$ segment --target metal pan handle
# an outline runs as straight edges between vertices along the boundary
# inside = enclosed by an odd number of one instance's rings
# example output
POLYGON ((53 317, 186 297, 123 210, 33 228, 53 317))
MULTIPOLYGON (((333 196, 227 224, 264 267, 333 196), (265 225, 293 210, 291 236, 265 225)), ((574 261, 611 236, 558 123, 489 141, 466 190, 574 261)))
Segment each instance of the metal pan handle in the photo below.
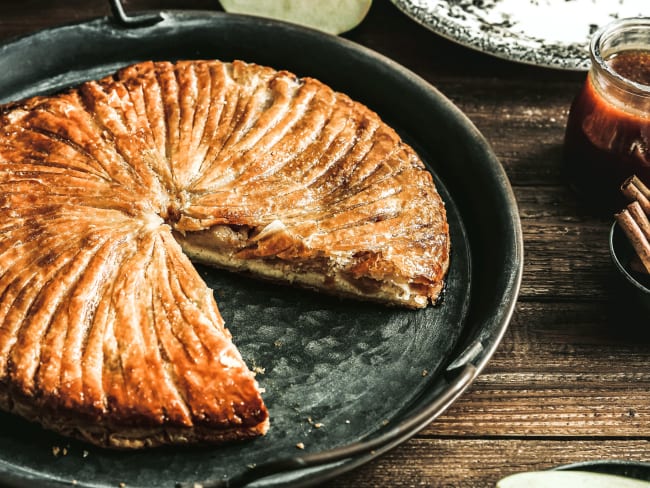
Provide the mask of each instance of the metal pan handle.
POLYGON ((135 16, 130 16, 126 13, 120 0, 109 0, 114 20, 123 27, 134 28, 151 26, 160 22, 165 19, 161 13, 151 13, 135 16))

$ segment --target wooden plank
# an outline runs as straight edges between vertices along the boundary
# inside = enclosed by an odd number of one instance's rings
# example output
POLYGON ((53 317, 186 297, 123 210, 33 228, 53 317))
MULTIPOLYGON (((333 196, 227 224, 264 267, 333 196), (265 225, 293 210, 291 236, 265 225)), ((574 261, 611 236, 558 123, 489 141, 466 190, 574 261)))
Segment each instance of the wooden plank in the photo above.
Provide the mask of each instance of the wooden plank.
POLYGON ((483 134, 504 166, 513 185, 565 184, 562 166, 562 151, 566 121, 571 103, 584 81, 584 75, 577 74, 568 79, 550 80, 542 76, 538 78, 529 78, 524 82, 518 77, 504 79, 500 77, 481 79, 463 77, 460 81, 450 81, 443 78, 434 82, 439 89, 458 105, 483 134))
POLYGON ((513 320, 499 347, 483 372, 465 393, 446 412, 423 431, 426 435, 467 436, 542 436, 546 437, 577 436, 650 436, 650 372, 647 367, 650 362, 650 338, 633 327, 627 329, 609 321, 609 304, 577 303, 519 303, 513 320))
POLYGON ((611 289, 617 276, 610 257, 608 246, 608 227, 591 227, 580 225, 553 225, 524 224, 524 272, 520 295, 524 299, 556 299, 564 301, 569 300, 607 300, 610 295, 616 291, 611 289))
POLYGON ((564 371, 593 373, 626 372, 645 372, 650 361, 650 338, 647 328, 622 320, 622 312, 617 303, 600 302, 596 303, 586 302, 582 303, 568 302, 559 303, 535 302, 519 302, 509 328, 486 369, 493 372, 525 371, 542 371, 549 372, 564 371))
POLYGON ((29 7, 20 2, 3 2, 0 18, 0 40, 29 33, 46 28, 105 15, 110 12, 108 0, 71 0, 64 2, 54 2, 39 0, 30 1, 29 7), (26 15, 26 8, 29 8, 34 15, 26 15))
POLYGON ((584 206, 566 186, 527 186, 514 188, 522 224, 525 262, 521 293, 522 298, 573 300, 607 300, 611 295, 616 276, 609 252, 608 244, 609 232, 614 217, 610 214, 594 214, 592 210, 584 206))
POLYGON ((403 487, 450 487, 493 488, 498 480, 510 474, 525 471, 550 469, 562 465, 598 459, 616 459, 648 461, 648 441, 639 439, 628 439, 610 440, 606 443, 596 440, 563 440, 559 441, 532 439, 527 440, 495 439, 426 439, 416 438, 355 471, 333 480, 327 486, 368 488, 380 486, 403 487))
POLYGON ((650 376, 646 373, 609 375, 609 380, 619 379, 618 385, 613 387, 611 381, 598 382, 599 375, 573 374, 550 374, 546 373, 498 375, 488 373, 477 380, 468 394, 463 396, 443 415, 427 427, 422 433, 429 435, 462 436, 523 436, 551 437, 650 436, 650 407, 649 402, 650 376), (499 389, 494 383, 502 385, 499 389))
MULTIPOLYGON (((22 2, 3 2, 0 18, 0 40, 29 33, 49 27, 85 20, 110 14, 109 0, 67 0, 63 2, 53 2, 49 0, 31 0, 27 8, 22 2), (35 15, 26 15, 26 8, 31 12, 35 15)), ((222 10, 218 0, 158 0, 154 2, 150 0, 121 0, 127 13, 134 13, 139 11, 153 9, 157 10, 178 9, 222 10)))

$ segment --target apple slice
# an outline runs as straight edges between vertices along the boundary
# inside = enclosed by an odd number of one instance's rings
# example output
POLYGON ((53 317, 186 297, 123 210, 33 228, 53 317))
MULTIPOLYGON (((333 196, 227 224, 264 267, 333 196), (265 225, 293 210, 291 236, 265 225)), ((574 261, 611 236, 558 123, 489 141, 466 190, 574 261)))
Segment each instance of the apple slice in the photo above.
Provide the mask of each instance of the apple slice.
POLYGON ((226 12, 253 15, 281 20, 298 24, 333 34, 338 34, 348 31, 360 24, 366 15, 371 5, 372 0, 261 0, 219 0, 222 6, 226 12))
POLYGON ((496 488, 646 488, 650 487, 650 483, 636 479, 602 473, 582 471, 541 471, 537 472, 523 472, 511 475, 504 478, 497 482, 496 488))

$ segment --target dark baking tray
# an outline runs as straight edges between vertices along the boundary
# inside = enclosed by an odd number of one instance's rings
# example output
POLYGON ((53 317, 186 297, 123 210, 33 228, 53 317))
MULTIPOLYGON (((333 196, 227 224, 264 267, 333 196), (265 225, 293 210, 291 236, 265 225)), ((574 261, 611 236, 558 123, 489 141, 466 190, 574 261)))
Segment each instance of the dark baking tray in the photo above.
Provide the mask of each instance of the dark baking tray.
POLYGON ((511 317, 521 280, 523 246, 516 204, 504 170, 479 132, 457 108, 433 87, 393 61, 349 41, 292 25, 258 18, 211 12, 172 11, 127 17, 116 7, 115 18, 103 18, 42 31, 0 46, 0 103, 59 90, 87 79, 99 77, 127 64, 146 59, 164 60, 210 58, 246 60, 317 78, 373 108, 417 149, 433 174, 448 210, 453 250, 444 300, 437 306, 415 312, 338 299, 256 281, 207 268, 198 268, 215 293, 221 310, 248 365, 265 368, 258 377, 273 421, 268 436, 246 443, 206 448, 168 448, 131 452, 108 451, 65 439, 10 415, 0 415, 0 478, 7 486, 49 486, 116 487, 172 486, 176 484, 298 486, 323 481, 367 462, 415 434, 448 407, 480 372, 498 345, 511 317))

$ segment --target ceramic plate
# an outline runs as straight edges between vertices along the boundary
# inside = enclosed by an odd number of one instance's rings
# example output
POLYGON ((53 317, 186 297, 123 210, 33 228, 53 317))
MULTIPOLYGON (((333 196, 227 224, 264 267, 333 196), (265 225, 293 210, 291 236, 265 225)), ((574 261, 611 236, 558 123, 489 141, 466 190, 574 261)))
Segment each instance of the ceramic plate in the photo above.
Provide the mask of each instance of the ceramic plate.
POLYGON ((545 67, 572 70, 587 70, 590 65, 588 48, 590 37, 599 27, 619 18, 650 15, 650 5, 647 0, 391 0, 395 5, 406 14, 434 32, 468 47, 508 60, 545 67))

